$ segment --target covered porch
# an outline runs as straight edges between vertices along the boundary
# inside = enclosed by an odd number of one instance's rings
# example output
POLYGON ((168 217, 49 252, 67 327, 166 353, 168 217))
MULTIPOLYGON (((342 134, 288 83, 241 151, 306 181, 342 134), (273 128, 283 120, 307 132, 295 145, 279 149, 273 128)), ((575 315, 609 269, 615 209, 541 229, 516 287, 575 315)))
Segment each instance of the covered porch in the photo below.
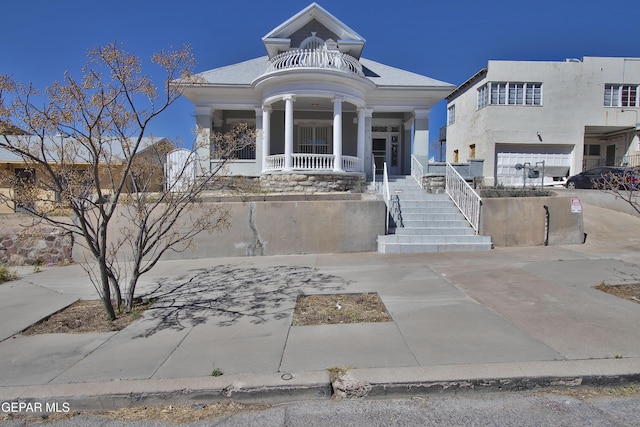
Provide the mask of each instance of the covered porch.
POLYGON ((265 100, 261 113, 261 117, 257 118, 257 144, 262 154, 262 162, 261 173, 311 171, 322 173, 333 172, 365 173, 366 131, 366 110, 358 106, 360 102, 330 93, 321 93, 317 95, 291 94, 274 96, 265 100))

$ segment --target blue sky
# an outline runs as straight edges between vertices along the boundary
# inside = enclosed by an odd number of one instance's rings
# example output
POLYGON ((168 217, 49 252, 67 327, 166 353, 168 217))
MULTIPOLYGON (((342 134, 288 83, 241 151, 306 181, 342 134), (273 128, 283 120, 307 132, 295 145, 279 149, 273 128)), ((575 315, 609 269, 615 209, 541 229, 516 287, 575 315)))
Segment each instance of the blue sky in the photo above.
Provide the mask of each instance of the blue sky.
MULTIPOLYGON (((581 1, 541 0, 536 1, 468 0, 430 2, 423 0, 321 0, 317 3, 368 40, 362 55, 376 61, 458 85, 485 66, 490 59, 517 60, 561 60, 586 56, 617 56, 640 57, 640 36, 638 32, 638 0, 581 1)), ((265 55, 261 37, 312 2, 308 0, 267 1, 249 0, 206 0, 169 1, 115 0, 94 2, 83 0, 20 0, 3 3, 0 36, 0 74, 11 74, 17 80, 43 88, 62 78, 66 70, 78 77, 90 48, 115 41, 123 44, 126 50, 148 60, 152 52, 186 44, 190 44, 198 63, 195 71, 202 71, 265 55)), ((184 146, 191 147, 194 122, 192 104, 183 98, 151 127, 155 135, 181 139, 184 146)), ((434 110, 431 119, 431 139, 437 138, 439 127, 444 124, 445 109, 442 102, 434 110)))

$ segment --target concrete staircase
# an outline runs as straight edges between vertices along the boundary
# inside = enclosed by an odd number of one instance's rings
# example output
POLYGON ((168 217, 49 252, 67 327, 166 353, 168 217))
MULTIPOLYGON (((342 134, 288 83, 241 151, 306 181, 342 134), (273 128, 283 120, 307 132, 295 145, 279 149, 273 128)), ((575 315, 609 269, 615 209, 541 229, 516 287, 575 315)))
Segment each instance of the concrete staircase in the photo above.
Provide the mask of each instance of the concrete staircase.
POLYGON ((492 245, 490 236, 478 236, 447 194, 428 194, 422 190, 411 176, 399 176, 389 178, 390 191, 393 196, 397 195, 399 202, 399 212, 390 223, 388 235, 378 236, 378 253, 416 253, 437 252, 490 250, 492 245))

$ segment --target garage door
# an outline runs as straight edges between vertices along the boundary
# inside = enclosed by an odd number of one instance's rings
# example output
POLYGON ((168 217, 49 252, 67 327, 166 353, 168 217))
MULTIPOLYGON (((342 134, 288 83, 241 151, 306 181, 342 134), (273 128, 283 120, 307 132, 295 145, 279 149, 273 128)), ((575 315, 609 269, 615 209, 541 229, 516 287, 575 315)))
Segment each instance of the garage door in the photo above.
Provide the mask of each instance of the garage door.
MULTIPOLYGON (((523 164, 528 163, 532 166, 536 166, 537 163, 545 162, 545 186, 554 183, 554 177, 561 178, 566 177, 569 171, 571 154, 571 147, 549 147, 551 150, 545 150, 546 147, 501 147, 497 153, 496 164, 496 175, 497 183, 507 186, 523 186, 523 171, 515 168, 516 163, 523 164)), ((539 163, 540 174, 540 178, 536 179, 531 179, 527 178, 527 185, 540 185, 542 177, 542 165, 539 163)))

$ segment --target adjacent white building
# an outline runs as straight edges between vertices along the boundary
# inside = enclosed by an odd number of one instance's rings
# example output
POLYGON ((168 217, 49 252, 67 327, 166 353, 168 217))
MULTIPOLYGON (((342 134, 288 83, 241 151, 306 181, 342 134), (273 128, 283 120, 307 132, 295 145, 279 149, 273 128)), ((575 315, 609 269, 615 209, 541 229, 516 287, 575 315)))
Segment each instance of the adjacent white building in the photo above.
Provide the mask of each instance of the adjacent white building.
POLYGON ((255 176, 288 173, 361 174, 371 178, 374 163, 378 174, 386 161, 390 174, 410 174, 411 154, 428 156, 429 114, 432 106, 455 89, 454 85, 363 58, 365 39, 317 4, 312 4, 261 38, 267 55, 200 73, 198 83, 185 87, 184 94, 195 106, 197 126, 203 144, 199 150, 202 171, 210 170, 216 164, 215 151, 207 146, 212 133, 223 132, 235 123, 244 122, 256 127, 258 140, 255 147, 239 151, 227 167, 231 175, 255 176))
POLYGON ((489 61, 487 67, 479 71, 446 98, 448 103, 446 159, 450 162, 465 161, 470 158, 484 159, 484 182, 488 185, 499 183, 507 185, 522 185, 523 173, 515 168, 516 163, 545 164, 546 183, 557 181, 595 166, 606 165, 640 165, 640 150, 638 136, 640 129, 640 58, 587 57, 556 62, 520 61, 489 61))

